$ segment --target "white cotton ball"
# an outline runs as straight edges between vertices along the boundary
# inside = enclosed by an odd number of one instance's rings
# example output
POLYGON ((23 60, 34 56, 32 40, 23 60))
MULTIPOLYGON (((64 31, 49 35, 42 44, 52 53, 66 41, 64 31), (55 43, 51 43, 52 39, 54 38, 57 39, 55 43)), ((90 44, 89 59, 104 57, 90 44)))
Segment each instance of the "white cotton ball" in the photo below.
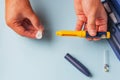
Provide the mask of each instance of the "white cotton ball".
POLYGON ((42 32, 40 31, 39 30, 36 34, 36 39, 42 39, 42 32))

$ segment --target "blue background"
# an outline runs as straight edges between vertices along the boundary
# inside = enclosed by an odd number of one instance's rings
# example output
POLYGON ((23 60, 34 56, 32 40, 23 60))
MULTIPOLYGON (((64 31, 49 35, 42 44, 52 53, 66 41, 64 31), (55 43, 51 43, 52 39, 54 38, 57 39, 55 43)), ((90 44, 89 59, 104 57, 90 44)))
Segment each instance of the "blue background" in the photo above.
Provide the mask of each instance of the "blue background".
POLYGON ((0 0, 0 80, 115 80, 119 79, 120 71, 120 63, 119 61, 110 47, 106 40, 98 41, 97 42, 89 41, 85 40, 85 39, 65 37, 57 37, 54 33, 58 30, 64 29, 69 30, 74 30, 76 22, 76 17, 74 9, 74 1, 72 0, 31 0, 32 7, 39 17, 43 22, 46 31, 44 36, 42 40, 34 40, 22 37, 18 35, 8 27, 5 23, 5 18, 4 20, 5 13, 4 8, 5 10, 4 4, 4 0, 0 0), (63 57, 67 54, 65 53, 69 53, 75 57, 83 63, 90 70, 94 77, 90 78, 89 78, 84 75, 80 72, 67 61, 63 57), (108 50, 110 55, 110 59, 109 63, 110 67, 110 72, 106 73, 103 69, 104 64, 103 63, 103 56, 104 50, 108 50))

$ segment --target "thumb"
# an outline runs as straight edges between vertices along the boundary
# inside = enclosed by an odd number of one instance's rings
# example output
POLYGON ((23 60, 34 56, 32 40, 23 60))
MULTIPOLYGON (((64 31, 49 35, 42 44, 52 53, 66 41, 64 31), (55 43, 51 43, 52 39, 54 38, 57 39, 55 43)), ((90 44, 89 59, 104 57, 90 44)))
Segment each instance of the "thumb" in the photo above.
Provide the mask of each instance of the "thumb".
POLYGON ((97 31, 96 30, 96 24, 95 26, 96 16, 95 15, 91 16, 92 15, 88 16, 87 26, 88 32, 91 36, 95 36, 97 31))
POLYGON ((42 32, 43 32, 44 28, 37 16, 36 17, 35 13, 32 13, 32 14, 28 16, 28 19, 32 22, 30 23, 34 26, 33 27, 42 32))

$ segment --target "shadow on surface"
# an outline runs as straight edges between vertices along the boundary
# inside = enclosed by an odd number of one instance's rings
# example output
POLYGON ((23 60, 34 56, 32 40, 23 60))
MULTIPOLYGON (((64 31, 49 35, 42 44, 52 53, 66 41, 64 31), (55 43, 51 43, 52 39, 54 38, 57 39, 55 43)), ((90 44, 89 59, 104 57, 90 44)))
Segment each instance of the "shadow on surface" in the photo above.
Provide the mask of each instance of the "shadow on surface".
MULTIPOLYGON (((45 29, 44 34, 42 40, 43 41, 47 42, 45 41, 50 42, 52 41, 52 34, 53 30, 52 32, 52 26, 50 22, 49 15, 47 15, 47 13, 45 12, 47 12, 45 8, 45 7, 46 6, 41 3, 39 2, 41 1, 37 2, 34 4, 32 4, 33 9, 35 13, 36 13, 39 18, 45 29)), ((35 40, 38 41, 40 40, 35 40)), ((31 2, 32 2, 32 1, 31 0, 31 2)))

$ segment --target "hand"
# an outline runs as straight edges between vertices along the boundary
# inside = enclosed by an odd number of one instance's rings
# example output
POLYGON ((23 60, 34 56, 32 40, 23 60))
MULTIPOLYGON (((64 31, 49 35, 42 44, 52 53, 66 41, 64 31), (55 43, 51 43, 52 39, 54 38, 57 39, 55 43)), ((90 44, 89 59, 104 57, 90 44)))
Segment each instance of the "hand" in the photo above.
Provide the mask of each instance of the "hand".
MULTIPOLYGON (((85 28, 91 36, 95 36, 97 32, 106 32, 107 30, 107 15, 103 6, 101 2, 99 1, 101 0, 74 0, 75 8, 77 17, 77 21, 76 30, 81 30, 84 23, 86 23, 85 28)), ((100 40, 100 38, 90 38, 87 40, 100 40)))
POLYGON ((38 31, 44 32, 43 31, 44 29, 38 18, 35 13, 34 13, 30 4, 29 0, 6 0, 5 4, 7 5, 5 5, 6 9, 6 17, 5 15, 7 25, 14 30, 14 31, 22 36, 23 36, 30 38, 34 38, 32 39, 36 38, 35 36, 38 31))

